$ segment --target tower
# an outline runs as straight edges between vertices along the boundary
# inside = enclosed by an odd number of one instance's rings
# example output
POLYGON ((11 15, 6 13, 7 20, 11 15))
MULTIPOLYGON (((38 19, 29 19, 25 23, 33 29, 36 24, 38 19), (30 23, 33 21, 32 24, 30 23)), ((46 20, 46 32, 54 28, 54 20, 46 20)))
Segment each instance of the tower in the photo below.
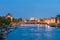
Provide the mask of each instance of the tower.
POLYGON ((6 16, 6 18, 10 20, 11 22, 13 19, 13 18, 11 14, 9 12, 6 16))

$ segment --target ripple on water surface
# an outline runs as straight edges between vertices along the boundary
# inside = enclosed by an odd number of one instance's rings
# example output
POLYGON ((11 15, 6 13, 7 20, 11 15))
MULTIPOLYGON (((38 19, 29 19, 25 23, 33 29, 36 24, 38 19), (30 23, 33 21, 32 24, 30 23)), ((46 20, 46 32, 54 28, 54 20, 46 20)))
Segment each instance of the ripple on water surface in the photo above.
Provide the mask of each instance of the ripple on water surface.
POLYGON ((12 32, 7 35, 7 40, 60 40, 60 28, 51 27, 47 27, 43 26, 41 27, 33 26, 35 27, 30 26, 32 27, 28 26, 30 27, 20 27, 16 29, 16 30, 12 32))

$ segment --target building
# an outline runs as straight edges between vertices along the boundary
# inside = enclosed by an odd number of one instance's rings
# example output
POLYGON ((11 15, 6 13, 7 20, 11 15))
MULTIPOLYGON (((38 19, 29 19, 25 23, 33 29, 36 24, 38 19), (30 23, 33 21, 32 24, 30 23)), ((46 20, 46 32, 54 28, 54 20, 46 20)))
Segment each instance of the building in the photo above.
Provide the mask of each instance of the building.
POLYGON ((56 15, 56 23, 60 24, 60 15, 56 15))
POLYGON ((11 21, 13 21, 13 18, 11 14, 9 12, 6 16, 6 18, 10 20, 11 21))
POLYGON ((31 17, 30 20, 35 20, 35 18, 33 17, 31 17))
POLYGON ((56 23, 55 18, 46 18, 48 19, 44 19, 44 22, 48 24, 55 23, 56 23))
POLYGON ((57 23, 60 24, 60 18, 57 18, 57 23))

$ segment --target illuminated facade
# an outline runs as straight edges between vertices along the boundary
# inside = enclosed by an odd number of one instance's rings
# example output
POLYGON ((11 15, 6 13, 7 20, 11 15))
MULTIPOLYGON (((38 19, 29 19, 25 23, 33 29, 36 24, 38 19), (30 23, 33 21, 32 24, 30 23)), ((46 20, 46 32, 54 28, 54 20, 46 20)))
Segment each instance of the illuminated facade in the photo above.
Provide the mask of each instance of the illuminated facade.
POLYGON ((9 20, 13 21, 13 18, 11 14, 9 12, 6 16, 6 18, 11 19, 9 20))
POLYGON ((58 18, 57 21, 58 24, 60 24, 60 18, 58 18))
POLYGON ((35 20, 35 18, 33 17, 31 17, 30 20, 35 20))
POLYGON ((55 23, 55 18, 47 18, 49 19, 44 19, 44 22, 48 24, 53 23, 55 23))

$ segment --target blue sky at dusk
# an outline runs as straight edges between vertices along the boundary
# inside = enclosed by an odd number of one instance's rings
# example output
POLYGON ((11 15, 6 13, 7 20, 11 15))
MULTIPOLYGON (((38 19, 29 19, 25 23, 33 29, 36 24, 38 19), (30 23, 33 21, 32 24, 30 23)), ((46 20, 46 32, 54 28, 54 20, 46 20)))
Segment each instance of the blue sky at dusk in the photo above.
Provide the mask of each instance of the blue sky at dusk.
POLYGON ((0 0, 0 15, 3 15, 1 16, 8 14, 6 13, 10 13, 15 17, 20 17, 25 19, 28 18, 33 17, 42 18, 46 17, 44 18, 49 17, 53 17, 58 14, 60 14, 60 0, 0 0))

